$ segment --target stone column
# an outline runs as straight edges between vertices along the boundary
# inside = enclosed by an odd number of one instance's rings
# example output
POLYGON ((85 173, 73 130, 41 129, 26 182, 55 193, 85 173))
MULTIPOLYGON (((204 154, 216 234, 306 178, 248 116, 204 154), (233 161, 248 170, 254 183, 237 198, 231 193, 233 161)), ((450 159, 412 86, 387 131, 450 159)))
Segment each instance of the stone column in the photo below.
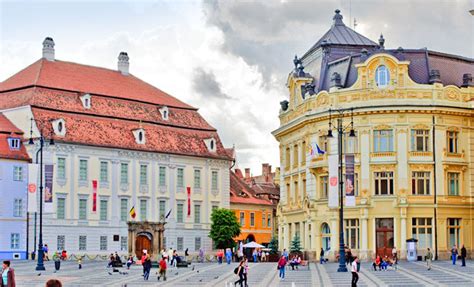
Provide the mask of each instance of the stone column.
POLYGON ((331 238, 331 252, 333 256, 332 258, 335 258, 336 255, 339 251, 339 232, 338 223, 339 223, 337 218, 332 218, 331 220, 330 218, 331 238))
POLYGON ((364 208, 364 213, 365 213, 362 217, 361 215, 361 233, 360 231, 361 239, 361 248, 360 253, 361 259, 367 259, 368 257, 368 234, 368 219, 366 213, 367 209, 366 211, 364 208))
POLYGON ((407 240, 406 233, 407 229, 406 224, 406 215, 402 215, 402 216, 400 219, 400 231, 401 229, 400 235, 401 245, 399 251, 400 249, 400 258, 406 258, 406 238, 407 240))

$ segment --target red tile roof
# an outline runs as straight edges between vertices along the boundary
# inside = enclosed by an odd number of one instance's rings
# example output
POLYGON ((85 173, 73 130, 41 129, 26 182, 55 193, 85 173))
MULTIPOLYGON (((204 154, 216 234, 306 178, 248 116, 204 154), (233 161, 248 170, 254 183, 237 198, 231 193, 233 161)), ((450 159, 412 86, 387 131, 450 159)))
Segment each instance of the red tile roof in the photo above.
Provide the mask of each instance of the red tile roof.
POLYGON ((155 87, 143 81, 132 75, 122 75, 119 71, 58 60, 50 61, 42 58, 6 80, 0 83, 0 91, 5 91, 32 86, 37 86, 101 95, 126 99, 130 99, 155 104, 188 109, 195 109, 188 105, 155 87))
POLYGON ((19 160, 30 161, 30 157, 29 157, 25 147, 22 143, 20 146, 20 149, 16 150, 15 149, 11 149, 9 143, 7 139, 12 137, 21 139, 23 132, 19 129, 12 123, 0 112, 0 159, 8 159, 19 160))
POLYGON ((254 190, 250 187, 232 171, 230 171, 230 203, 233 204, 240 203, 238 204, 269 205, 273 205, 272 201, 268 200, 264 198, 259 198, 254 190))

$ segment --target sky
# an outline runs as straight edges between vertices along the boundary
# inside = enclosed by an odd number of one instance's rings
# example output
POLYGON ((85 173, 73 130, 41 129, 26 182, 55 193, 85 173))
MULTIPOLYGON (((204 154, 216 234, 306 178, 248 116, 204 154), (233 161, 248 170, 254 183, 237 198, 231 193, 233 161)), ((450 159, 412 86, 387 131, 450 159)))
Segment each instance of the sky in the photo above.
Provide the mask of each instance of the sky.
POLYGON ((288 98, 286 79, 293 66, 293 55, 302 55, 330 28, 335 9, 340 9, 347 26, 357 22, 355 30, 376 42, 382 32, 386 48, 422 48, 474 58, 474 18, 468 11, 474 8, 474 0, 315 0, 309 1, 273 0, 217 1, 213 0, 189 1, 10 1, 0 0, 0 81, 4 80, 41 57, 42 42, 47 35, 54 38, 56 59, 116 69, 119 51, 127 51, 130 58, 130 72, 164 91, 197 108, 202 116, 217 129, 221 139, 226 147, 236 146, 238 168, 250 167, 253 175, 261 174, 261 163, 269 163, 274 167, 279 166, 278 143, 270 133, 279 126, 279 102, 288 98))

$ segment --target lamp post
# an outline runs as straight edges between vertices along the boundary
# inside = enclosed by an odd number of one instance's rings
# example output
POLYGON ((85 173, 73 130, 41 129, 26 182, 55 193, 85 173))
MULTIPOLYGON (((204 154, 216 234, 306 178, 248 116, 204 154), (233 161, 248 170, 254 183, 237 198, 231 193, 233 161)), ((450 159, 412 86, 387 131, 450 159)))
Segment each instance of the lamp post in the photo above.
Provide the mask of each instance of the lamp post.
MULTIPOLYGON (((38 164, 38 154, 39 152, 40 168, 40 183, 39 187, 40 193, 40 202, 39 207, 40 207, 39 230, 39 236, 37 258, 37 262, 36 271, 45 271, 44 261, 43 240, 42 226, 43 218, 43 149, 45 145, 45 139, 40 131, 39 144, 40 142, 40 147, 36 154, 36 161, 38 164)), ((34 118, 30 118, 31 124, 29 144, 34 146, 33 133, 33 124, 34 118)), ((51 136, 49 144, 54 146, 54 141, 51 136)), ((37 119, 36 121, 43 123, 43 121, 37 119)))
POLYGON ((337 125, 336 129, 338 133, 338 167, 339 189, 339 256, 339 263, 338 272, 347 272, 345 257, 344 238, 344 228, 343 191, 344 187, 343 172, 343 167, 342 152, 343 154, 342 144, 344 131, 350 127, 350 131, 349 135, 350 139, 355 137, 355 132, 353 128, 353 108, 348 109, 339 109, 329 109, 329 122, 328 137, 333 138, 332 131, 331 113, 335 111, 337 115, 337 125), (343 124, 343 117, 346 112, 350 112, 351 119, 351 123, 344 127, 343 124))

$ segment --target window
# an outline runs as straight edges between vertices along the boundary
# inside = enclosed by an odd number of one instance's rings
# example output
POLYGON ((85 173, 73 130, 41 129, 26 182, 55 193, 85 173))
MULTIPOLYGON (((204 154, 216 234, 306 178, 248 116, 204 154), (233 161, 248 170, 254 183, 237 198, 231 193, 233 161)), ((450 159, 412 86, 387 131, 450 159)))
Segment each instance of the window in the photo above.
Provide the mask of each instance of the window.
POLYGON ((429 151, 429 130, 412 130, 411 133, 411 144, 412 142, 411 149, 413 151, 425 152, 429 151))
POLYGON ((250 213, 250 225, 251 227, 255 226, 255 215, 252 211, 252 213, 250 213))
POLYGON ((9 146, 11 150, 19 150, 21 145, 21 140, 18 138, 8 138, 9 146))
POLYGON ((65 235, 58 235, 57 238, 57 250, 61 250, 60 251, 67 249, 65 247, 65 235))
POLYGON ((106 250, 107 250, 107 236, 100 236, 100 249, 101 251, 106 250))
POLYGON ((100 181, 103 182, 108 182, 108 162, 106 161, 101 161, 100 164, 100 181))
POLYGON ((166 201, 164 200, 160 200, 159 203, 159 217, 160 219, 164 219, 165 218, 166 210, 165 211, 166 207, 166 201))
POLYGON ((147 165, 140 165, 140 185, 147 185, 147 165))
POLYGON ((393 150, 393 131, 391 130, 374 130, 374 152, 392 152, 393 150))
POLYGON ((299 162, 298 155, 298 145, 295 144, 293 148, 293 167, 297 167, 298 165, 298 160, 299 162))
POLYGON ((23 199, 20 199, 16 198, 15 200, 14 198, 14 202, 13 215, 15 217, 21 217, 23 214, 23 199))
POLYGON ((57 219, 65 219, 65 203, 66 199, 64 198, 57 198, 57 219))
POLYGON ((201 170, 197 169, 195 169, 194 172, 194 188, 196 188, 200 189, 201 187, 201 170))
POLYGON ((430 195, 430 172, 412 172, 412 194, 415 195, 430 195))
POLYGON ((447 147, 448 153, 458 153, 458 132, 452 131, 448 131, 447 134, 447 147))
POLYGON ((376 172, 374 173, 375 181, 375 195, 393 195, 394 188, 393 183, 393 172, 376 172))
POLYGON ((262 213, 262 227, 265 227, 266 225, 266 220, 265 217, 266 215, 263 211, 262 213))
POLYGON ((329 149, 328 138, 325 134, 324 136, 319 136, 318 143, 319 148, 323 151, 327 153, 329 152, 329 149))
POLYGON ((100 220, 102 221, 106 221, 108 216, 108 201, 104 199, 101 199, 100 202, 100 220))
POLYGON ((20 247, 20 234, 18 233, 11 233, 11 246, 10 244, 11 249, 19 249, 20 247))
POLYGON ((23 167, 21 166, 14 166, 13 169, 13 180, 16 181, 22 181, 23 179, 23 167))
POLYGON ((126 198, 121 198, 120 215, 121 221, 127 221, 128 217, 128 199, 126 198))
POLYGON ((295 202, 299 202, 300 201, 299 188, 298 181, 295 181, 293 187, 294 185, 294 192, 295 198, 294 196, 295 202))
POLYGON ((199 250, 201 247, 201 238, 199 237, 195 237, 195 251, 199 251, 199 250))
POLYGON ((301 145, 301 164, 303 167, 306 163, 306 154, 307 148, 306 143, 304 140, 301 145))
POLYGON ((430 218, 412 218, 412 236, 413 238, 418 239, 418 247, 423 248, 432 248, 432 219, 430 218))
POLYGON ((287 147, 285 153, 285 168, 288 170, 290 166, 290 149, 291 148, 287 147))
POLYGON ((141 221, 146 221, 147 219, 147 200, 143 199, 141 199, 140 202, 140 217, 141 221))
POLYGON ((458 247, 460 246, 461 239, 460 239, 461 219, 457 218, 448 218, 448 237, 449 247, 451 247, 455 245, 458 247))
POLYGON ((245 214, 244 212, 240 212, 240 216, 239 221, 240 219, 240 225, 243 227, 245 224, 245 214))
POLYGON ((85 251, 87 248, 87 236, 83 235, 80 235, 79 238, 79 250, 81 251, 85 251))
POLYGON ((194 222, 196 223, 200 223, 201 221, 201 212, 200 207, 202 207, 198 204, 195 204, 194 207, 194 222))
POLYGON ((87 168, 88 161, 85 159, 80 159, 79 164, 79 180, 82 181, 87 181, 87 177, 88 173, 87 168))
POLYGON ((183 242, 184 242, 183 237, 177 237, 177 249, 178 251, 182 251, 184 249, 183 246, 184 245, 183 242))
MULTIPOLYGON (((358 174, 356 173, 354 173, 354 181, 353 185, 354 189, 354 196, 359 196, 358 191, 358 187, 359 183, 358 174)), ((344 192, 346 189, 346 176, 344 173, 344 192)), ((345 191, 343 195, 345 198, 345 191)))
POLYGON ((271 227, 271 215, 270 212, 267 216, 267 227, 271 227))
POLYGON ((343 150, 344 154, 348 153, 349 154, 354 153, 358 153, 358 132, 356 131, 354 131, 355 135, 354 137, 349 137, 350 133, 348 132, 344 133, 343 136, 343 150))
POLYGON ((57 161, 57 178, 60 179, 65 179, 66 177, 66 164, 65 166, 66 159, 64 158, 58 158, 57 161))
POLYGON ((124 236, 121 236, 120 240, 121 250, 121 251, 125 251, 128 250, 128 237, 124 236))
POLYGON ((183 223, 184 221, 184 204, 182 203, 178 203, 177 206, 177 223, 183 223))
POLYGON ((79 220, 87 220, 87 199, 79 199, 79 220))
POLYGON ((216 171, 212 171, 212 190, 217 190, 218 188, 218 172, 216 171))
POLYGON ((459 194, 459 178, 460 174, 455 172, 448 172, 447 176, 448 178, 448 195, 458 196, 459 194))
POLYGON ((322 247, 325 251, 330 250, 331 233, 330 230, 329 226, 327 223, 323 223, 321 228, 322 234, 322 247))
POLYGON ((383 64, 376 69, 375 75, 375 79, 377 86, 381 88, 386 87, 389 83, 390 77, 388 69, 383 64))
POLYGON ((123 184, 128 184, 128 164, 126 163, 121 163, 121 172, 120 183, 123 184))
POLYGON ((177 187, 184 187, 184 169, 182 168, 177 168, 177 187))
POLYGON ((327 199, 328 197, 328 187, 329 189, 328 180, 328 176, 321 176, 320 179, 320 198, 323 199, 327 199))
POLYGON ((166 167, 164 167, 160 166, 159 169, 159 186, 166 186, 166 167))
POLYGON ((290 184, 288 184, 290 183, 286 184, 286 188, 287 200, 287 204, 289 205, 291 201, 291 195, 290 184))

